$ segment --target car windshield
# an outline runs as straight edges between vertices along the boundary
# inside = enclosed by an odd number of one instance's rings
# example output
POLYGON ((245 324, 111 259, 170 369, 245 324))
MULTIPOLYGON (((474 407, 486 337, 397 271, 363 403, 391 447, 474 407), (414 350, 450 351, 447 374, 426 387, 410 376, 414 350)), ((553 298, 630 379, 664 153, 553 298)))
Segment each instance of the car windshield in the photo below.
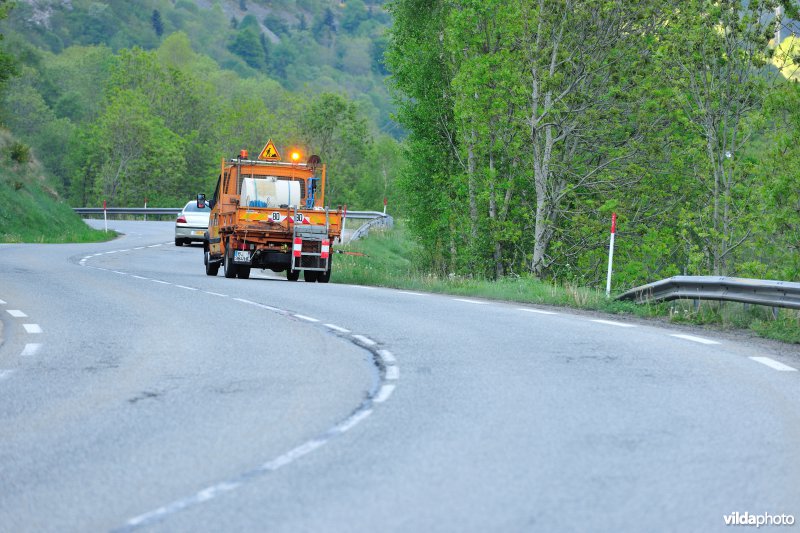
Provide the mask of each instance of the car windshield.
POLYGON ((210 208, 208 204, 206 203, 204 208, 198 208, 196 202, 190 202, 184 207, 184 211, 189 212, 210 212, 210 208))

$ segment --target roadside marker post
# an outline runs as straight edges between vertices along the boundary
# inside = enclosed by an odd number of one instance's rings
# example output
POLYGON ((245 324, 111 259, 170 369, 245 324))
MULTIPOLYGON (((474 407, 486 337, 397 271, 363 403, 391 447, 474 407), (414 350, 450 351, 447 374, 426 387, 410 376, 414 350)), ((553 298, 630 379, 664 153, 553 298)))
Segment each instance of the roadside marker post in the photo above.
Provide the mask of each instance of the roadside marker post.
POLYGON ((612 218, 610 239, 609 252, 609 256, 607 276, 606 291, 606 298, 610 297, 611 285, 611 281, 613 262, 614 243, 615 241, 616 223, 617 217, 616 213, 612 213, 612 218))
POLYGON ((383 212, 384 216, 386 214, 387 206, 387 199, 388 198, 384 197, 383 204, 383 212))
POLYGON ((106 233, 108 232, 107 219, 107 203, 105 199, 103 202, 104 222, 105 231, 106 233))

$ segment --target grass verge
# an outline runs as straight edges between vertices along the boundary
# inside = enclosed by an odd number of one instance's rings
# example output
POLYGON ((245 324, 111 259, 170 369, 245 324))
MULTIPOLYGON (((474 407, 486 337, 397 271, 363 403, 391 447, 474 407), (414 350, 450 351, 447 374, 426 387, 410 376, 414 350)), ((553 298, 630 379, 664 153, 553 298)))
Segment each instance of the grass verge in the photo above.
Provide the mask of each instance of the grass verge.
POLYGON ((704 301, 697 307, 691 300, 656 304, 637 304, 605 298, 604 291, 567 284, 553 284, 528 277, 506 278, 497 281, 458 277, 444 278, 425 273, 416 268, 412 259, 416 253, 416 247, 407 235, 403 225, 399 222, 392 231, 371 231, 370 237, 336 248, 347 253, 335 255, 332 282, 386 287, 526 303, 566 307, 647 318, 660 317, 678 323, 707 326, 726 330, 749 329, 761 336, 790 343, 800 343, 800 312, 780 308, 776 318, 770 308, 733 303, 704 301))

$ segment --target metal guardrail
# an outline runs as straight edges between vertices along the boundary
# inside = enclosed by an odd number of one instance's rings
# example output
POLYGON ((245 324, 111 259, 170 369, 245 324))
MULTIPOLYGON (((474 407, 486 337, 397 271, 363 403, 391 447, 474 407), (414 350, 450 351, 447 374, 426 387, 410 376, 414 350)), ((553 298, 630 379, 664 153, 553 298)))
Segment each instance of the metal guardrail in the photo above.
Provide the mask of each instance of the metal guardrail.
MULTIPOLYGON (((393 228, 393 219, 391 216, 376 212, 361 212, 359 213, 378 214, 369 221, 361 226, 350 235, 348 242, 364 237, 368 236, 370 229, 378 227, 389 228, 393 228)), ((362 216, 360 217, 353 217, 356 218, 367 218, 362 216)), ((350 218, 350 212, 348 212, 348 218, 350 218)))
POLYGON ((618 300, 632 300, 639 304, 656 301, 670 301, 680 299, 729 301, 766 306, 800 309, 800 283, 794 282, 711 276, 677 276, 634 288, 617 297, 618 300))

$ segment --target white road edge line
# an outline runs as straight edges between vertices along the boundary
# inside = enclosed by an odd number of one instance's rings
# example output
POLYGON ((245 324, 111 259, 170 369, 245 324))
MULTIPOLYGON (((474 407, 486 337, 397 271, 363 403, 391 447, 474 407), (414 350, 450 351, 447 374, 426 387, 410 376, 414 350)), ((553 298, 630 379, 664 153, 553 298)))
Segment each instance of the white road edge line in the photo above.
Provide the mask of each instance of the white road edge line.
POLYGON ((238 298, 232 298, 236 301, 240 301, 239 302, 251 305, 255 305, 257 303, 246 299, 238 298))
POLYGON ((359 342, 368 346, 373 346, 377 344, 375 341, 365 336, 361 335, 354 335, 351 337, 359 342))
POLYGON ((396 359, 392 353, 387 350, 379 350, 378 353, 386 364, 394 364, 396 363, 396 359))
POLYGON ((26 357, 35 355, 39 350, 43 344, 37 343, 27 343, 24 348, 20 355, 21 356, 26 357))
POLYGON ((22 324, 28 334, 35 334, 42 333, 42 328, 37 324, 22 324))
POLYGON ((13 317, 18 318, 23 318, 29 316, 20 310, 7 310, 7 313, 13 317))
POLYGON ((156 283, 170 285, 172 284, 169 282, 164 281, 160 280, 152 279, 150 280, 156 283))
POLYGON ((385 379, 388 380, 398 380, 399 378, 399 368, 396 366, 387 366, 386 368, 385 379))
POLYGON ((527 312, 546 315, 556 315, 559 313, 555 312, 547 311, 537 309, 527 308, 519 308, 516 310, 527 312))
POLYGON ((193 291, 197 291, 199 289, 197 288, 181 285, 176 285, 178 284, 174 285, 179 288, 180 288, 193 291))
POLYGON ((690 335, 682 334, 670 334, 670 336, 702 344, 709 345, 716 345, 721 344, 720 342, 700 337, 690 335))
POLYGON ((467 299, 453 298, 454 301, 458 301, 461 302, 474 304, 483 305, 487 304, 487 302, 473 300, 467 299))
POLYGON ((319 320, 318 319, 299 314, 293 314, 293 316, 299 319, 311 322, 319 322, 319 320))
POLYGON ((775 370, 780 371, 797 371, 797 369, 779 362, 767 357, 748 357, 752 360, 767 366, 775 370))
POLYGON ((228 295, 214 292, 208 291, 202 291, 205 292, 207 294, 216 296, 221 297, 228 297, 228 295))
POLYGON ((344 328, 333 324, 324 324, 324 326, 335 331, 337 331, 341 333, 350 333, 350 330, 344 328))
POLYGON ((347 420, 335 427, 335 431, 336 430, 341 433, 345 433, 354 427, 359 423, 372 414, 373 411, 371 409, 367 409, 359 412, 354 415, 347 420))
POLYGON ((600 319, 592 319, 591 322, 608 325, 626 328, 631 328, 636 327, 636 325, 613 321, 600 319))
POLYGON ((149 280, 150 278, 145 277, 137 275, 132 275, 132 277, 137 279, 144 280, 149 280))
POLYGON ((386 401, 391 395, 395 389, 396 385, 392 384, 384 384, 381 388, 379 392, 372 400, 377 403, 382 403, 386 401))
POLYGON ((402 290, 397 292, 404 294, 418 296, 428 296, 428 294, 410 291, 404 291, 402 290))

